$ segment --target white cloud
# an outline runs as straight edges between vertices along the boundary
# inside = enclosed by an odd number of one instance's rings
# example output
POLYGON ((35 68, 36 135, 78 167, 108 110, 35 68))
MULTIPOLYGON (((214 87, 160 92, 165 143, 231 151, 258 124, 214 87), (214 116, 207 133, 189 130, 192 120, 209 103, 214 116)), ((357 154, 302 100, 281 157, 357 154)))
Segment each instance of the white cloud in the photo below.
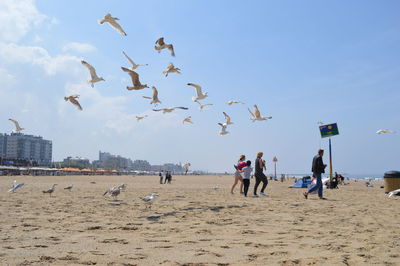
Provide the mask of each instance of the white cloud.
POLYGON ((28 31, 37 26, 46 20, 48 17, 38 11, 35 5, 35 0, 0 0, 0 40, 5 41, 12 41, 14 42, 19 40, 28 33, 28 31))
POLYGON ((11 87, 15 84, 16 80, 15 76, 8 72, 6 69, 0 68, 0 78, 1 82, 0 91, 3 89, 6 89, 11 87))
POLYGON ((23 46, 11 43, 9 44, 0 43, 0 57, 4 62, 16 64, 30 64, 39 66, 43 68, 48 75, 54 75, 58 73, 65 72, 74 72, 73 73, 81 72, 80 63, 80 58, 74 56, 66 55, 58 55, 53 57, 48 53, 46 49, 38 46, 23 46))
POLYGON ((86 43, 72 42, 70 42, 65 45, 64 44, 63 50, 64 52, 69 51, 75 52, 82 53, 92 52, 96 50, 96 47, 90 44, 86 43))

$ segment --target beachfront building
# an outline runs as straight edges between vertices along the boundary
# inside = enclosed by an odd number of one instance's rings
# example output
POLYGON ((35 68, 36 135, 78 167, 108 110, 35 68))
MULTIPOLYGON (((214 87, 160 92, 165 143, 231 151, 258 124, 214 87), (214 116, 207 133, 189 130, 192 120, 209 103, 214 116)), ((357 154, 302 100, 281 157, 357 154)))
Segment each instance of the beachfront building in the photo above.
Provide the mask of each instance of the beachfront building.
POLYGON ((132 169, 132 167, 133 163, 131 159, 122 157, 122 156, 117 155, 113 155, 107 152, 103 152, 99 151, 99 160, 95 161, 94 160, 92 164, 97 168, 112 169, 132 169))
POLYGON ((34 165, 49 166, 52 161, 52 142, 44 139, 40 136, 27 135, 22 133, 11 133, 10 135, 6 134, 0 134, 0 153, 1 161, 12 165, 14 160, 19 161, 23 160, 29 162, 29 164, 34 165))

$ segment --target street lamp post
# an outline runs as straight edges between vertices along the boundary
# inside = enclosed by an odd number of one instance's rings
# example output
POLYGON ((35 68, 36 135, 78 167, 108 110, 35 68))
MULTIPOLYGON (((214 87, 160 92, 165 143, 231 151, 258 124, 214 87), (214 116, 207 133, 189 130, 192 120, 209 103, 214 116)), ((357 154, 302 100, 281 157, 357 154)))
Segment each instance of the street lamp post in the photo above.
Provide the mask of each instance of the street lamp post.
POLYGON ((272 161, 274 162, 274 178, 276 179, 277 178, 276 171, 276 164, 278 161, 277 157, 275 156, 274 156, 272 161))

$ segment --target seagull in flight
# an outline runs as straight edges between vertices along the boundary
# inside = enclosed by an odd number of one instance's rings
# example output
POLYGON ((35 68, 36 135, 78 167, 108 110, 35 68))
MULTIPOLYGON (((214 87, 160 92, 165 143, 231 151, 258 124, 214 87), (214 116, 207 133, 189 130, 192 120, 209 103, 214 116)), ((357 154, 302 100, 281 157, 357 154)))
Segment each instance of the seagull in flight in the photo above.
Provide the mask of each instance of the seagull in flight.
POLYGON ((87 80, 89 81, 87 82, 91 84, 91 87, 94 87, 94 83, 102 81, 105 81, 102 77, 98 77, 96 71, 96 69, 91 65, 87 62, 83 60, 81 62, 89 71, 91 76, 91 80, 87 80))
POLYGON ((151 104, 155 104, 156 107, 158 103, 162 103, 161 102, 158 97, 158 91, 156 87, 154 86, 152 86, 153 92, 153 93, 152 97, 144 96, 142 97, 146 99, 150 99, 153 100, 149 103, 151 104))
POLYGON ((227 115, 224 111, 223 113, 224 115, 226 120, 225 124, 228 125, 230 125, 234 123, 230 121, 232 120, 231 119, 229 115, 227 115))
POLYGON ((245 104, 245 103, 241 101, 231 100, 227 102, 228 105, 237 104, 245 104))
POLYGON ((77 99, 78 97, 79 99, 80 95, 70 95, 72 96, 64 97, 65 102, 66 101, 69 101, 76 106, 79 110, 83 110, 80 104, 77 99))
POLYGON ((164 39, 164 37, 159 38, 156 42, 155 50, 157 50, 159 52, 164 49, 168 49, 170 51, 171 55, 171 56, 175 57, 174 48, 172 44, 165 44, 164 39))
POLYGON ((190 108, 184 107, 172 107, 174 108, 169 108, 157 109, 153 109, 153 111, 162 111, 163 113, 163 114, 172 112, 173 111, 176 109, 188 110, 190 108))
POLYGON ((136 64, 123 50, 123 53, 126 58, 131 64, 132 65, 130 69, 133 70, 137 69, 140 66, 148 66, 148 64, 136 64))
POLYGON ((174 73, 181 74, 180 69, 175 67, 171 62, 167 67, 167 68, 164 72, 163 70, 163 75, 164 73, 166 77, 167 77, 169 73, 174 73))
POLYGON ((10 122, 14 123, 15 127, 15 132, 19 133, 21 131, 25 129, 23 128, 21 128, 18 122, 18 121, 15 120, 10 118, 10 119, 7 120, 12 121, 10 122))
POLYGON ((136 120, 139 121, 149 116, 145 115, 143 116, 136 116, 136 120))
POLYGON ((221 131, 219 133, 221 136, 224 135, 228 134, 230 132, 226 131, 227 125, 226 123, 219 123, 217 124, 221 126, 221 131))
POLYGON ((197 97, 192 97, 192 100, 195 101, 199 101, 204 99, 208 96, 206 91, 204 94, 202 91, 202 87, 196 84, 192 83, 187 83, 187 85, 192 86, 194 87, 196 91, 197 97))
POLYGON ((127 89, 130 90, 141 90, 145 88, 148 88, 147 84, 142 85, 139 79, 139 77, 138 73, 134 71, 124 67, 121 67, 121 69, 125 72, 127 72, 129 76, 130 76, 132 80, 133 86, 127 86, 127 89))
POLYGON ((196 100, 195 102, 199 104, 199 109, 202 111, 205 107, 214 105, 212 104, 202 104, 198 101, 196 100))
POLYGON ((395 131, 387 129, 380 129, 375 133, 379 134, 394 133, 395 133, 395 131))
POLYGON ((191 121, 191 116, 189 116, 185 118, 182 120, 183 125, 185 123, 189 123, 193 124, 192 119, 191 121))
POLYGON ((142 198, 139 198, 146 203, 147 203, 147 205, 146 210, 148 206, 150 209, 153 203, 157 198, 158 194, 157 193, 153 193, 149 196, 146 196, 142 198))
POLYGON ((17 181, 15 180, 14 179, 12 187, 8 190, 8 192, 12 192, 14 193, 15 191, 25 185, 24 184, 24 183, 17 184, 17 181))
POLYGON ((123 29, 117 21, 120 18, 112 17, 112 15, 108 13, 108 14, 105 15, 103 19, 99 20, 98 21, 99 24, 107 23, 116 30, 122 35, 127 36, 126 32, 123 29))
POLYGON ((45 193, 49 193, 50 197, 51 197, 52 194, 55 190, 55 186, 56 188, 57 184, 53 184, 51 188, 47 190, 44 190, 41 192, 45 193))
POLYGON ((272 117, 271 116, 267 117, 265 117, 261 116, 260 112, 257 106, 258 105, 254 105, 254 112, 251 112, 252 111, 248 108, 249 113, 250 111, 251 116, 251 118, 250 118, 253 122, 258 121, 266 120, 268 119, 272 119, 272 117))

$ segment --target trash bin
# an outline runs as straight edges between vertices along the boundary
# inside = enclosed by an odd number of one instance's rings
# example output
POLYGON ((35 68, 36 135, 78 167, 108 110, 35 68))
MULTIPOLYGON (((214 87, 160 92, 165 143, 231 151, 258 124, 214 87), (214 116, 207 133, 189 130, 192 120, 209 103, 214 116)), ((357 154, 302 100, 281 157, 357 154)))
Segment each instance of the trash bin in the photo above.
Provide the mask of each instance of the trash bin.
POLYGON ((389 171, 384 173, 384 192, 387 193, 397 189, 400 189, 400 171, 389 171))

